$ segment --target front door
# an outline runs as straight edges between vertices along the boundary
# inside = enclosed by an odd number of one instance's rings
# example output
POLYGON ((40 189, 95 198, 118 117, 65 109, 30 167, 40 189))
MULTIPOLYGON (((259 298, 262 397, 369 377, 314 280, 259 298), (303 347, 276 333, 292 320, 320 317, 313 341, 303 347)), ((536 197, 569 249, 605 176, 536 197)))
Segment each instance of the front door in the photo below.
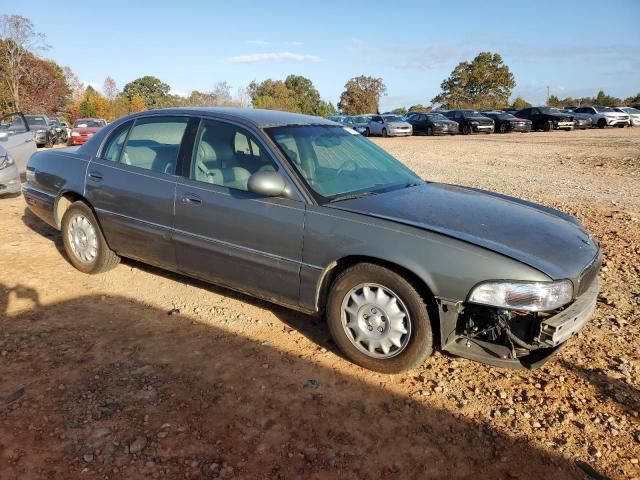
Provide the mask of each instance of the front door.
POLYGON ((36 146, 33 134, 28 125, 25 119, 21 113, 12 113, 0 118, 0 146, 3 146, 15 160, 18 170, 22 175, 26 170, 26 164, 31 155, 36 152, 36 146))
POLYGON ((171 237, 174 215, 174 203, 176 183, 176 165, 188 121, 187 117, 152 116, 137 119, 115 129, 96 158, 91 161, 87 169, 86 194, 90 203, 94 206, 110 247, 121 255, 171 269, 175 268, 175 251, 171 237))
POLYGON ((305 210, 303 202, 291 199, 262 197, 248 191, 247 183, 250 175, 258 171, 279 170, 278 166, 258 136, 235 124, 203 119, 199 126, 194 145, 190 170, 185 177, 178 180, 176 191, 175 239, 178 268, 185 273, 280 302, 297 305, 299 298, 299 277, 301 261, 303 229, 305 210))

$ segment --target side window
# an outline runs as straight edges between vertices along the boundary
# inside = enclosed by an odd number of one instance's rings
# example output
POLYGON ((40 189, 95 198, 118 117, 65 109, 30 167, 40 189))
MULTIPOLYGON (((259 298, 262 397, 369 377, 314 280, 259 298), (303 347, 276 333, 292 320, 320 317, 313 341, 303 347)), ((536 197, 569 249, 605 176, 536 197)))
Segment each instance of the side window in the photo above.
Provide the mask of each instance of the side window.
POLYGON ((119 162, 123 146, 132 123, 131 121, 118 127, 110 136, 100 155, 100 158, 106 160, 114 162, 119 162))
POLYGON ((10 135, 28 132, 28 128, 22 116, 18 114, 10 114, 5 116, 0 119, 0 131, 6 131, 10 135))
POLYGON ((373 116, 372 119, 375 122, 382 122, 383 120, 381 116, 373 116))
POLYGON ((121 163, 151 171, 168 174, 174 174, 181 143, 188 121, 186 117, 154 117, 136 120, 127 140, 121 159, 121 163))
POLYGON ((210 120, 202 120, 196 138, 195 146, 192 160, 190 178, 194 180, 244 191, 248 190, 248 179, 254 173, 260 171, 276 171, 277 167, 263 149, 259 148, 257 140, 247 131, 234 125, 210 120))

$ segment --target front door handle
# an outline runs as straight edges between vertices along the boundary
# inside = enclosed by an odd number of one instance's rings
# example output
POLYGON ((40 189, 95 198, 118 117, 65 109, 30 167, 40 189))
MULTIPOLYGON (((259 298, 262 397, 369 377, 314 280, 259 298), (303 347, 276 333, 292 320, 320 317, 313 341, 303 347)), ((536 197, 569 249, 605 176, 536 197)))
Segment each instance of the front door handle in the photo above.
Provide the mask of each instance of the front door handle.
POLYGON ((98 182, 102 180, 103 178, 101 174, 97 172, 89 172, 88 174, 88 178, 91 180, 98 182))
POLYGON ((188 205, 197 206, 201 205, 202 201, 201 200, 197 195, 191 194, 185 194, 183 195, 182 196, 182 201, 183 203, 188 205))

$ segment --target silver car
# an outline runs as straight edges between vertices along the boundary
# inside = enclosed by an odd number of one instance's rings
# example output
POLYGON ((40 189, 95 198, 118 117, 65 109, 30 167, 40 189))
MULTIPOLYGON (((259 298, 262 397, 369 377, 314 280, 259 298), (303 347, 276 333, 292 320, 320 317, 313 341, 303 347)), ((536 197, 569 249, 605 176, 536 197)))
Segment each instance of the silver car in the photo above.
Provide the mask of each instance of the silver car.
POLYGON ((0 195, 20 192, 20 174, 25 174, 26 164, 29 158, 36 150, 36 145, 33 133, 30 129, 24 117, 21 113, 13 113, 0 118, 0 195))
POLYGON ((404 118, 398 115, 374 115, 369 118, 368 126, 370 135, 376 135, 385 137, 390 136, 411 136, 413 133, 413 129, 412 125, 404 120, 404 118))

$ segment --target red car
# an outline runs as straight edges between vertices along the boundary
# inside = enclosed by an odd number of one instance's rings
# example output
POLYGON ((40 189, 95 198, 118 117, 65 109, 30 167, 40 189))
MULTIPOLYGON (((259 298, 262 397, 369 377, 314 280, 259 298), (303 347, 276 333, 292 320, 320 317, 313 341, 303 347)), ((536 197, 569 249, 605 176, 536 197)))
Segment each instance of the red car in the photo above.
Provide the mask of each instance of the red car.
POLYGON ((90 118, 86 118, 84 119, 77 119, 74 123, 67 144, 70 146, 83 144, 98 131, 106 125, 106 121, 102 119, 90 118))

